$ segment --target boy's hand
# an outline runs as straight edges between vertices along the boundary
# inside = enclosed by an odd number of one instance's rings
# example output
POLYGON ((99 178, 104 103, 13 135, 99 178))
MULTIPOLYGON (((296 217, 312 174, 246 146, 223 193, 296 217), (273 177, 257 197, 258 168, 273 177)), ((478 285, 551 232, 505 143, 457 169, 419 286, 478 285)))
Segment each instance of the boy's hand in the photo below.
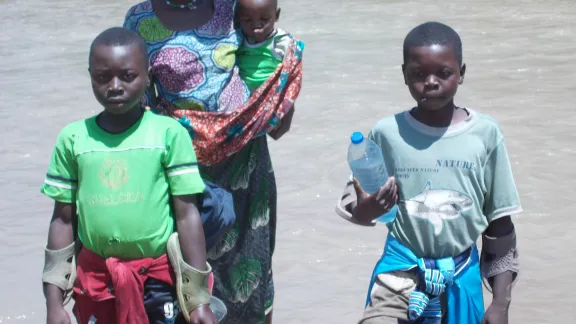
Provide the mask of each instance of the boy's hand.
POLYGON ((193 324, 218 324, 217 320, 216 319, 209 306, 210 305, 203 305, 190 312, 190 323, 193 324))
POLYGON ((370 195, 364 191, 356 178, 353 180, 358 202, 353 217, 363 223, 370 223, 375 219, 388 212, 394 205, 397 201, 398 197, 398 189, 394 177, 390 177, 387 181, 384 186, 379 189, 376 193, 370 195))
POLYGON ((71 320, 68 314, 63 305, 55 305, 51 306, 48 306, 47 311, 47 324, 71 324, 71 320))
POLYGON ((508 307, 501 305, 497 303, 492 303, 488 308, 485 314, 483 319, 482 324, 508 324, 508 307))

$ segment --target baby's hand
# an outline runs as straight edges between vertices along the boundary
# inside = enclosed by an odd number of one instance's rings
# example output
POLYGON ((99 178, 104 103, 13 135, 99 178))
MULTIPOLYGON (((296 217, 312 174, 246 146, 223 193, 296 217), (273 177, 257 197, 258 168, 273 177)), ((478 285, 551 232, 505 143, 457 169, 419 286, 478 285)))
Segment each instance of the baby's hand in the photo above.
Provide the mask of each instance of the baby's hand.
POLYGON ((398 189, 394 178, 390 177, 387 181, 384 186, 379 189, 376 193, 370 195, 364 191, 356 178, 353 179, 355 189, 357 196, 357 206, 354 213, 354 217, 363 223, 371 222, 375 219, 388 212, 394 205, 397 201, 398 197, 397 193, 398 189))

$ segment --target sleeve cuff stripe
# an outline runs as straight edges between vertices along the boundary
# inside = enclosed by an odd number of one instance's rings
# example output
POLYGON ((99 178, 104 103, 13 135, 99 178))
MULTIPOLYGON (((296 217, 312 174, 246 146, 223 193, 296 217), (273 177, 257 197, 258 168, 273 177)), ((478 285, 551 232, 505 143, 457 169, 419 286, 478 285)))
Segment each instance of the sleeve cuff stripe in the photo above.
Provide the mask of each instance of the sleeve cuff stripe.
POLYGON ((512 206, 498 209, 486 217, 491 221, 498 219, 505 216, 510 216, 521 213, 523 211, 520 205, 516 206, 512 206))
POLYGON ((178 168, 194 166, 197 166, 198 164, 197 162, 193 162, 191 163, 187 163, 175 165, 171 166, 166 168, 166 170, 172 170, 178 168))
POLYGON ((68 184, 61 183, 53 181, 47 178, 46 180, 45 178, 45 184, 55 187, 65 189, 72 190, 76 188, 76 185, 68 184))
POLYGON ((47 173, 46 178, 49 179, 65 182, 70 183, 77 183, 77 180, 73 179, 70 179, 59 176, 52 175, 47 173))
POLYGON ((192 169, 187 169, 175 171, 168 173, 168 177, 178 176, 191 173, 197 173, 200 171, 196 168, 192 169))

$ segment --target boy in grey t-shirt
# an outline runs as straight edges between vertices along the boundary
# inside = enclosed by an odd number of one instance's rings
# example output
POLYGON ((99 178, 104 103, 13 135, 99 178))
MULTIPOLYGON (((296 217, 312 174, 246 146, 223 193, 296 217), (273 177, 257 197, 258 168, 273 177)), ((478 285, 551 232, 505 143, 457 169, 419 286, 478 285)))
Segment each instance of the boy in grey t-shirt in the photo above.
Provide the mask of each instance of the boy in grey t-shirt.
POLYGON ((418 105, 413 109, 382 120, 373 127, 369 137, 381 146, 388 168, 394 175, 376 194, 369 195, 362 191, 357 181, 350 183, 337 209, 341 215, 360 225, 371 225, 377 217, 389 211, 397 202, 398 208, 396 219, 389 226, 390 231, 383 256, 374 271, 361 324, 382 323, 442 323, 507 323, 512 284, 518 273, 517 263, 516 236, 510 215, 522 212, 502 134, 494 120, 473 110, 456 106, 453 101, 459 85, 463 83, 466 68, 462 61, 462 47, 460 37, 451 27, 435 22, 429 22, 416 27, 407 36, 404 42, 404 63, 402 67, 405 82, 418 105), (480 269, 493 292, 493 302, 484 315, 480 269), (474 242, 482 235, 484 241, 480 259, 474 242))

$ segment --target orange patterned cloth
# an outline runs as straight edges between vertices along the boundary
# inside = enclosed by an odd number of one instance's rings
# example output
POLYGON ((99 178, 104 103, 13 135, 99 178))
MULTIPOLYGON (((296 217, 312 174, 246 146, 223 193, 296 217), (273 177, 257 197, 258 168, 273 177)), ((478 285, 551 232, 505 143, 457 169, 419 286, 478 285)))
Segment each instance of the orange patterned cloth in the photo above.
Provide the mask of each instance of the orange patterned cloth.
POLYGON ((289 110, 293 108, 295 101, 299 94, 302 83, 302 55, 304 44, 290 36, 291 40, 287 53, 282 63, 264 84, 254 92, 243 106, 231 112, 208 112, 185 109, 179 109, 169 104, 165 100, 161 100, 157 107, 158 113, 170 115, 175 118, 188 129, 192 137, 198 161, 204 165, 213 165, 238 152, 253 138, 264 135, 275 128, 289 110))

